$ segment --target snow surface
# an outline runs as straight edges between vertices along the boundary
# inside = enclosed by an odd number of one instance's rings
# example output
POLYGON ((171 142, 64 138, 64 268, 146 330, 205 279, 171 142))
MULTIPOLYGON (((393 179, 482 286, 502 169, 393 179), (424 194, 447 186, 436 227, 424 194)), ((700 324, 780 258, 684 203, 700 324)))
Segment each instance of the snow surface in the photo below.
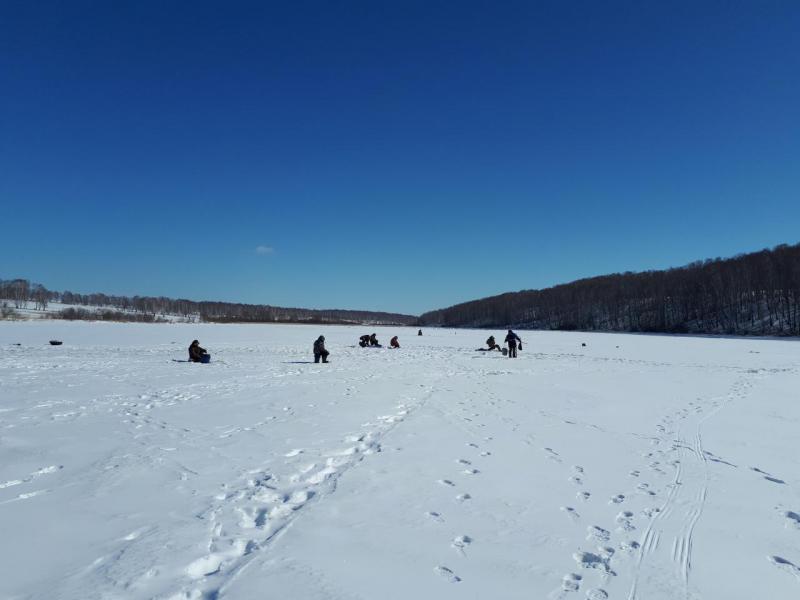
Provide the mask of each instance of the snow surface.
POLYGON ((800 597, 800 464, 798 452, 800 344, 792 341, 666 337, 604 334, 520 332, 525 344, 518 360, 476 351, 489 332, 427 329, 421 338, 410 328, 317 327, 294 325, 158 325, 31 321, 0 325, 0 598, 412 599, 787 599, 800 597), (382 342, 400 334, 401 350, 357 348, 357 336, 375 329, 382 342), (212 364, 183 363, 193 337, 211 351, 212 364), (311 363, 310 346, 320 332, 326 336, 332 363, 311 363))

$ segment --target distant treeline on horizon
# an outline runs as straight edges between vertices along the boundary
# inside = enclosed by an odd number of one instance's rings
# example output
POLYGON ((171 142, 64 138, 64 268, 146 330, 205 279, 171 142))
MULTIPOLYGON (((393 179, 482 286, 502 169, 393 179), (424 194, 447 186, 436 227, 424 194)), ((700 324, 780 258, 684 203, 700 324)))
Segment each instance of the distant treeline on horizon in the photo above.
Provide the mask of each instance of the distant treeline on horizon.
POLYGON ((52 313, 51 317, 72 320, 100 320, 150 322, 164 321, 164 316, 173 316, 188 320, 222 323, 288 323, 335 324, 413 325, 418 320, 416 316, 374 311, 344 310, 335 309, 323 310, 281 307, 210 301, 196 301, 163 297, 122 296, 99 293, 79 294, 68 291, 61 292, 49 290, 40 284, 32 284, 23 278, 8 281, 0 280, 0 299, 13 304, 3 308, 3 317, 7 318, 12 316, 13 309, 23 309, 33 304, 34 310, 46 311, 49 303, 60 303, 72 306, 52 313), (103 307, 116 310, 92 311, 73 308, 77 306, 103 307))
POLYGON ((745 335, 800 335, 800 245, 783 245, 722 260, 718 258, 694 262, 683 267, 664 270, 616 274, 588 278, 546 289, 514 292, 468 302, 423 314, 418 325, 445 327, 500 328, 512 327, 523 329, 745 335))
MULTIPOLYGON (((381 312, 349 310, 321 310, 137 296, 132 297, 52 291, 22 279, 0 282, 0 300, 10 301, 17 310, 32 303, 36 310, 46 310, 48 303, 57 302, 74 306, 108 307, 115 311, 96 312, 66 308, 51 315, 56 318, 157 321, 168 315, 207 322, 228 323, 285 323, 407 325, 460 328, 512 328, 546 330, 800 336, 800 244, 784 245, 726 259, 709 259, 666 270, 621 273, 588 278, 545 289, 512 292, 459 304, 417 316, 381 312)), ((13 317, 13 308, 0 303, 1 318, 13 317)))

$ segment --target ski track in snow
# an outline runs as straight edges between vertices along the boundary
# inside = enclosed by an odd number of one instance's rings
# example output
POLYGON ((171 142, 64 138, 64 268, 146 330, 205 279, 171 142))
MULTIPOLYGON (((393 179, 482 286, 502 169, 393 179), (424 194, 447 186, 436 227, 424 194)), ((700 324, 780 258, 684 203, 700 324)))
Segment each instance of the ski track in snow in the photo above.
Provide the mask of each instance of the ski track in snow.
MULTIPOLYGON (((629 600, 643 600, 652 596, 646 589, 655 585, 660 590, 671 589, 674 598, 695 598, 691 583, 694 535, 708 499, 711 465, 717 463, 732 467, 736 466, 706 450, 703 443, 703 426, 729 405, 746 399, 752 384, 748 377, 740 377, 726 396, 692 402, 675 413, 664 417, 656 427, 658 435, 650 439, 650 445, 657 448, 642 453, 649 463, 629 472, 629 476, 638 479, 647 471, 664 476, 669 468, 673 473, 672 480, 667 484, 660 504, 642 512, 646 522, 639 539, 632 539, 629 535, 638 529, 637 516, 631 511, 620 511, 614 520, 616 526, 612 532, 599 525, 588 525, 586 539, 595 547, 587 551, 580 547, 573 557, 579 570, 599 571, 598 587, 587 590, 587 598, 612 598, 602 587, 608 584, 610 579, 627 573, 632 582, 625 597, 629 600), (667 562, 673 565, 672 578, 662 570, 667 562), (647 578, 643 587, 642 577, 646 572, 647 578), (672 538, 668 544, 661 543, 668 537, 672 538), (692 436, 688 443, 685 436, 692 436)), ((580 591, 586 576, 569 573, 564 576, 562 586, 551 593, 551 598, 564 598, 568 593, 580 591)), ((800 578, 800 568, 790 561, 772 555, 769 560, 781 569, 800 578)), ((580 488, 584 485, 585 470, 581 467, 573 467, 568 479, 580 488)), ((800 519, 794 511, 784 511, 787 526, 800 528, 800 519)), ((656 499, 649 483, 639 483, 635 492, 656 499)), ((612 506, 623 506, 627 496, 621 493, 612 496, 608 502, 612 506)), ((750 468, 769 482, 784 482, 757 467, 750 468)), ((549 459, 561 462, 558 452, 548 446, 544 451, 549 459)), ((560 507, 577 523, 581 516, 572 507, 560 507)), ((588 502, 592 492, 581 489, 576 497, 588 502)))
MULTIPOLYGON (((664 575, 652 575, 651 581, 662 579, 661 585, 669 586, 681 597, 690 598, 690 580, 692 568, 692 553, 695 528, 702 515, 709 492, 709 460, 702 441, 702 426, 731 403, 745 399, 751 383, 741 379, 736 381, 727 397, 695 402, 662 420, 657 429, 662 436, 658 440, 664 444, 671 443, 669 451, 657 450, 652 454, 661 459, 650 463, 650 468, 656 471, 665 460, 674 470, 674 477, 669 485, 665 500, 654 512, 639 542, 639 551, 627 600, 648 597, 640 588, 641 572, 648 567, 648 563, 655 562, 655 555, 666 550, 659 544, 668 531, 674 532, 670 548, 670 558, 675 574, 672 582, 663 583, 664 575), (683 436, 688 427, 693 436, 691 444, 687 443, 683 436), (678 509, 680 498, 684 499, 678 509)), ((652 569, 658 569, 665 562, 661 556, 652 569)))

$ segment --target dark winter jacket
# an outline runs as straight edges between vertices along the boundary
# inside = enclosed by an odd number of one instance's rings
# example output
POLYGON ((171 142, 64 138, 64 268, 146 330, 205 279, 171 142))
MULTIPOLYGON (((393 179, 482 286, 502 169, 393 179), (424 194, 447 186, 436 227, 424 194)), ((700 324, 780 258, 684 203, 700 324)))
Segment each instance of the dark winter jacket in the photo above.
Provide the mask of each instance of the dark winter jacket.
POLYGON ((323 354, 326 352, 324 340, 325 341, 324 336, 320 336, 314 343, 313 350, 315 354, 323 354))
POLYGON ((189 353, 189 360, 193 362, 200 362, 202 358, 207 352, 205 349, 199 346, 199 343, 193 342, 188 349, 189 353))
POLYGON ((512 347, 516 347, 518 341, 521 343, 521 339, 512 331, 510 331, 505 338, 505 343, 512 347))

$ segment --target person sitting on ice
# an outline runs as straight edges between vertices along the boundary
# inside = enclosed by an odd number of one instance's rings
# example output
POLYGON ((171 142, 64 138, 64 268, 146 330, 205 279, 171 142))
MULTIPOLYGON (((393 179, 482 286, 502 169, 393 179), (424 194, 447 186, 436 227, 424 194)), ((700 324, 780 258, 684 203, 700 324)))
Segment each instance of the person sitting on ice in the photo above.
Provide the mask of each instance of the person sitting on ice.
POLYGON ((194 362, 202 362, 204 356, 208 355, 207 351, 199 345, 199 340, 193 340, 188 350, 189 352, 189 361, 194 362))
POLYGON ((489 351, 495 350, 502 351, 501 347, 497 344, 494 336, 492 334, 486 341, 487 346, 489 351))
POLYGON ((370 343, 370 336, 368 335, 361 335, 359 339, 359 346, 363 348, 367 347, 370 343))
POLYGON ((314 343, 313 347, 314 359, 314 363, 319 363, 321 358, 323 363, 328 363, 327 357, 331 354, 326 350, 325 345, 325 337, 321 335, 314 343))
POLYGON ((376 333, 373 333, 369 338, 369 345, 375 347, 382 347, 378 340, 376 336, 376 333))
POLYGON ((504 342, 508 344, 508 358, 517 358, 517 347, 518 341, 520 349, 522 345, 522 340, 511 330, 509 329, 506 337, 504 342))
POLYGON ((395 336, 391 338, 390 343, 390 347, 393 348, 400 348, 400 345, 398 340, 398 336, 395 336))
POLYGON ((423 334, 421 329, 419 329, 418 332, 417 336, 418 334, 418 336, 422 336, 423 334))

